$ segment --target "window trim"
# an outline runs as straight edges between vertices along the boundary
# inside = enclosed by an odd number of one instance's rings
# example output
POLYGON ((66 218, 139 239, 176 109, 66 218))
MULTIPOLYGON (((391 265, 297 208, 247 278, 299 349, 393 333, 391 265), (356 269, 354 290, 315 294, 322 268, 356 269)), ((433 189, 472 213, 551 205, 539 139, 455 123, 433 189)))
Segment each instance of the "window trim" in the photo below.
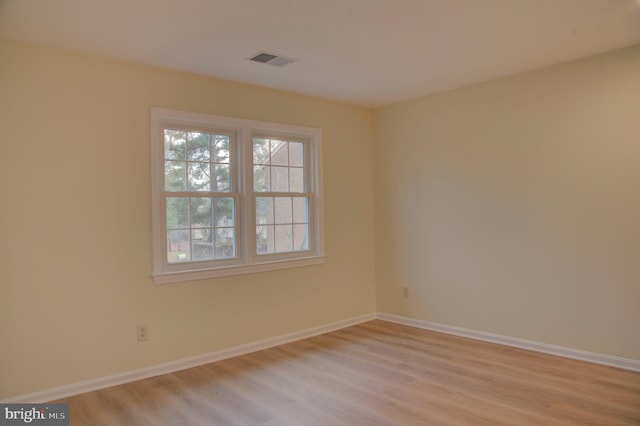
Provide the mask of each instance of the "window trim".
MULTIPOLYGON (((151 206, 153 269, 152 276, 154 284, 162 284, 254 273, 314 265, 324 263, 324 223, 322 189, 322 129, 197 113, 152 107, 151 112, 151 206), (235 149, 235 172, 233 176, 230 197, 238 196, 236 208, 236 258, 229 260, 169 264, 166 260, 166 223, 163 208, 167 193, 164 189, 164 127, 185 126, 189 128, 233 133, 237 142, 235 149), (255 199, 262 193, 253 191, 253 163, 252 143, 254 135, 267 135, 272 138, 279 137, 305 142, 309 158, 304 161, 308 179, 305 194, 309 196, 310 250, 306 251, 261 255, 256 254, 255 229, 255 199), (212 262, 220 265, 211 267, 212 262)), ((215 193, 222 197, 226 193, 215 193)))

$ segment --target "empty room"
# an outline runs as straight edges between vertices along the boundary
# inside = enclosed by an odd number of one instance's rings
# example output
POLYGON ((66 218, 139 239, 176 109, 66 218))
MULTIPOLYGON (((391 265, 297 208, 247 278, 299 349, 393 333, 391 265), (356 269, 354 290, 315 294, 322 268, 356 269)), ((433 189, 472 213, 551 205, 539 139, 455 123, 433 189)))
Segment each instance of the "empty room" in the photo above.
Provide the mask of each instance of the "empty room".
POLYGON ((640 0, 0 0, 0 424, 166 425, 640 425, 640 0))

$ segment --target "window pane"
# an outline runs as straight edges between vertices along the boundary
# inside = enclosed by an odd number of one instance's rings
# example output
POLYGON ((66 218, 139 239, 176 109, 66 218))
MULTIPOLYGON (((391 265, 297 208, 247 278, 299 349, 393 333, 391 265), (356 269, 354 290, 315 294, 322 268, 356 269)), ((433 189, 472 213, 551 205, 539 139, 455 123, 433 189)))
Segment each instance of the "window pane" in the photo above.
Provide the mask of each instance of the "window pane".
POLYGON ((298 251, 309 250, 309 229, 308 225, 304 224, 297 224, 293 226, 293 250, 298 251))
POLYGON ((172 230, 167 232, 167 259, 169 263, 173 263, 191 261, 190 236, 189 230, 172 230))
POLYGON ((188 163, 188 185, 187 187, 189 191, 210 191, 210 163, 188 163))
POLYGON ((271 140, 271 156, 270 161, 272 165, 277 165, 286 166, 289 164, 288 155, 288 143, 283 141, 271 140))
POLYGON ((289 168, 290 189, 289 187, 290 192, 304 192, 305 191, 303 168, 289 168))
POLYGON ((189 228, 189 207, 188 198, 180 197, 168 197, 166 200, 166 220, 168 229, 185 228, 189 228))
POLYGON ((236 252, 235 245, 235 228, 217 228, 215 231, 215 259, 225 258, 229 258, 234 257, 236 252))
POLYGON ((223 192, 229 192, 231 187, 230 166, 225 164, 217 164, 213 165, 215 176, 216 188, 215 186, 214 191, 223 192))
POLYGON ((261 225, 256 227, 256 232, 257 254, 269 254, 274 252, 274 225, 261 225))
POLYGON ((218 163, 229 163, 230 159, 230 140, 229 136, 223 135, 212 135, 212 140, 214 147, 215 151, 215 155, 212 161, 218 163))
POLYGON ((271 167, 271 191, 276 192, 289 192, 289 168, 285 167, 271 167))
POLYGON ((289 165, 295 167, 304 167, 304 144, 297 142, 289 142, 289 165))
POLYGON ((229 198, 213 198, 214 212, 214 225, 218 227, 219 226, 226 226, 230 227, 235 226, 235 210, 234 199, 229 197, 229 198))
POLYGON ((276 197, 274 201, 274 205, 275 221, 276 224, 292 224, 292 197, 276 197))
POLYGON ((308 199, 305 197, 294 197, 293 200, 293 223, 309 223, 308 204, 308 199))
POLYGON ((256 197, 256 225, 265 224, 274 224, 273 197, 256 197))
POLYGON ((207 133, 193 132, 187 132, 187 144, 188 160, 193 161, 210 161, 210 153, 209 136, 207 133))
POLYGON ((253 143, 253 164, 269 164, 270 152, 270 147, 269 140, 260 138, 254 138, 253 143))
POLYGON ((164 129, 164 145, 165 151, 164 158, 167 160, 185 160, 186 132, 179 130, 164 129))
POLYGON ((195 198, 191 198, 191 227, 212 227, 212 207, 210 198, 197 198, 193 197, 195 198))
POLYGON ((179 161, 165 161, 165 191, 182 191, 186 190, 186 163, 179 161))
POLYGON ((275 252, 288 252, 292 251, 292 225, 275 225, 275 252))
POLYGON ((270 167, 266 166, 254 166, 254 170, 253 174, 254 178, 254 192, 266 192, 270 191, 270 167))
POLYGON ((191 233, 192 243, 192 260, 196 261, 201 260, 211 260, 214 258, 213 253, 213 230, 209 228, 204 228, 200 229, 192 229, 191 233))

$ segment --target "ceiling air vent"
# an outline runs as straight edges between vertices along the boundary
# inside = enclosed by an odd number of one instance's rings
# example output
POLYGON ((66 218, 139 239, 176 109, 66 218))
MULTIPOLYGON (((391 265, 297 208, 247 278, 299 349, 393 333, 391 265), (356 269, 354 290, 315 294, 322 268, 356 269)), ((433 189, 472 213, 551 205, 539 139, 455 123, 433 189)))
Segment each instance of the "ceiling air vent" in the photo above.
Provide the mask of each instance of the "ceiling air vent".
POLYGON ((284 66, 297 61, 297 59, 290 58, 275 54, 262 51, 247 59, 252 61, 280 67, 284 66))

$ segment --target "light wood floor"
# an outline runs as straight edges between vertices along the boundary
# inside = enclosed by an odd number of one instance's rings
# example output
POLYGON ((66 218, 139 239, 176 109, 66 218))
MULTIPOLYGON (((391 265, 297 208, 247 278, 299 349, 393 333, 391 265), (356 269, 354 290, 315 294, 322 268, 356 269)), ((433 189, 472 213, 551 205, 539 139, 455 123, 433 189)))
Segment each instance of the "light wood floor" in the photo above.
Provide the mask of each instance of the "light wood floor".
POLYGON ((640 425, 640 373, 556 357, 437 333, 381 321, 372 321, 364 324, 270 349, 178 372, 56 401, 69 403, 72 425, 427 425, 640 425))

